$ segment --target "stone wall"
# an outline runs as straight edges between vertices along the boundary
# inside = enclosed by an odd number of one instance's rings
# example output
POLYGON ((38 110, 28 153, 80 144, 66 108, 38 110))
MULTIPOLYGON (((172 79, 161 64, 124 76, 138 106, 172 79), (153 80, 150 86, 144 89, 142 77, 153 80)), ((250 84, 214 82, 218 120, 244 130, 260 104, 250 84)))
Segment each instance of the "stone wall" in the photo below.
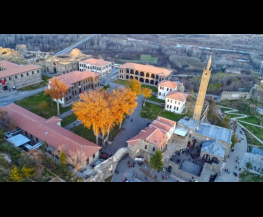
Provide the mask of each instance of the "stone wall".
POLYGON ((263 86, 259 85, 256 85, 252 88, 251 93, 251 98, 258 101, 259 102, 263 103, 263 86))
POLYGON ((238 92, 240 91, 233 92, 223 91, 221 94, 220 101, 227 100, 235 100, 244 98, 245 99, 250 99, 251 95, 250 96, 250 92, 238 92))

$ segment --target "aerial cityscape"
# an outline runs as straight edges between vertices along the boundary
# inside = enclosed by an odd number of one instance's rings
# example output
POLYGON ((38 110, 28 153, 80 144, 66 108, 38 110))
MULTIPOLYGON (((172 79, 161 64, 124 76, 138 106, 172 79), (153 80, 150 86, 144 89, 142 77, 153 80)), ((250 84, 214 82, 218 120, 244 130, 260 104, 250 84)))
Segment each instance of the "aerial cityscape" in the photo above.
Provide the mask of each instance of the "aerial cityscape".
POLYGON ((263 35, 259 34, 0 34, 0 182, 263 182, 263 35))

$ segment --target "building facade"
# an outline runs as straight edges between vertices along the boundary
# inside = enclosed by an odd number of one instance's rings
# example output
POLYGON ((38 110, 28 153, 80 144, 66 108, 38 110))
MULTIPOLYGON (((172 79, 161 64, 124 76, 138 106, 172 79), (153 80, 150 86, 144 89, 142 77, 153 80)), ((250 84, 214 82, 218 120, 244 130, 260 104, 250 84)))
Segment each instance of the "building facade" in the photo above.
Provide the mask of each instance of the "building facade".
POLYGON ((83 71, 88 70, 88 71, 95 72, 101 74, 101 77, 107 76, 111 71, 112 67, 112 62, 106 61, 102 59, 97 59, 92 58, 84 60, 80 62, 79 63, 79 71, 83 71))
POLYGON ((12 88, 17 89, 23 88, 24 87, 42 82, 42 80, 41 67, 36 65, 26 65, 22 66, 11 63, 7 61, 1 61, 0 64, 0 70, 1 68, 0 75, 1 82, 0 85, 0 90, 6 91, 12 88))
POLYGON ((157 98, 164 100, 165 100, 165 99, 167 95, 170 91, 177 91, 177 84, 176 82, 166 81, 168 80, 165 80, 161 81, 158 85, 158 93, 157 98))
POLYGON ((125 63, 119 67, 119 79, 125 80, 136 79, 140 81, 143 84, 158 86, 159 82, 163 81, 164 80, 170 80, 171 74, 172 74, 172 70, 162 68, 154 67, 156 66, 138 64, 134 63, 125 63))
POLYGON ((61 55, 57 56, 53 56, 50 58, 45 60, 44 64, 44 68, 45 72, 52 74, 60 75, 64 74, 77 70, 79 70, 79 62, 88 58, 91 58, 92 56, 93 55, 88 55, 82 54, 82 52, 78 49, 73 49, 70 53, 70 54, 61 55))
POLYGON ((176 122, 170 120, 162 117, 157 117, 157 119, 152 122, 148 127, 143 130, 136 136, 127 141, 128 145, 128 147, 133 152, 129 155, 133 158, 140 157, 144 158, 148 161, 150 161, 150 158, 153 153, 154 155, 157 150, 161 150, 163 154, 167 149, 167 145, 176 127, 176 122))
POLYGON ((181 114, 182 113, 184 109, 186 104, 186 100, 188 95, 186 94, 175 91, 170 91, 167 95, 165 99, 165 110, 168 111, 181 114))
MULTIPOLYGON (((62 75, 61 75, 57 77, 60 81, 64 82, 68 87, 68 90, 66 94, 63 98, 59 100, 59 103, 63 105, 68 105, 75 101, 79 99, 79 94, 80 94, 87 91, 97 89, 100 85, 100 74, 98 73, 88 71, 84 71, 80 72, 81 71, 75 71, 62 75)), ((51 79, 49 79, 49 84, 51 81, 51 79)))
POLYGON ((54 155, 57 159, 62 151, 69 157, 79 156, 81 158, 82 166, 83 167, 91 164, 99 158, 99 152, 101 147, 59 126, 61 119, 53 117, 47 120, 19 106, 15 104, 10 104, 10 105, 0 108, 8 112, 8 114, 18 128, 25 137, 29 138, 33 142, 28 146, 32 146, 36 143, 47 143, 47 151, 54 155))

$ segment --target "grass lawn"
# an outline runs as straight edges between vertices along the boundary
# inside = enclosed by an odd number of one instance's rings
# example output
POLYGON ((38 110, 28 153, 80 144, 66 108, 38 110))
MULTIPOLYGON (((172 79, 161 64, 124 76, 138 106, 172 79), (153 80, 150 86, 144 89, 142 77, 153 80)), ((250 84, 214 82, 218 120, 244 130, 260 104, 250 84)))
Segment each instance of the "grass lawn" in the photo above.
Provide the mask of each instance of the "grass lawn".
MULTIPOLYGON (((144 88, 148 88, 152 90, 152 92, 158 93, 158 88, 153 86, 145 85, 147 84, 142 84, 141 87, 144 88)), ((118 79, 115 81, 114 82, 122 85, 127 86, 128 82, 128 80, 124 80, 118 79)))
POLYGON ((247 140, 248 144, 256 146, 262 148, 263 146, 263 145, 248 133, 245 131, 243 132, 245 133, 247 140))
MULTIPOLYGON (((54 116, 57 116, 57 105, 55 101, 49 100, 49 95, 44 95, 44 92, 41 92, 41 93, 28 97, 18 101, 15 101, 15 105, 16 104, 38 115, 42 117, 47 119, 54 116), (40 110, 39 105, 39 104, 44 101, 46 101, 48 105, 47 109, 44 112, 40 110)), ((65 107, 65 108, 60 105, 60 114, 63 114, 64 112, 69 111, 72 107, 73 106, 65 107)))
POLYGON ((146 102, 144 107, 143 107, 141 112, 140 115, 143 118, 150 120, 154 120, 158 117, 157 116, 161 114, 161 112, 165 109, 161 106, 146 102))
POLYGON ((43 87, 47 86, 48 82, 48 79, 50 79, 50 77, 43 75, 42 76, 43 81, 37 84, 32 85, 22 88, 19 89, 19 91, 26 91, 33 90, 43 87))
POLYGON ((73 114, 70 115, 64 118, 63 119, 61 122, 61 126, 64 127, 65 127, 74 122, 77 120, 77 117, 73 114))
POLYGON ((245 171, 239 174, 239 181, 242 182, 263 182, 263 174, 262 176, 257 174, 255 174, 245 170, 245 171))
POLYGON ((261 140, 263 140, 263 130, 262 128, 258 128, 258 127, 246 124, 241 122, 242 125, 247 128, 247 129, 261 140))
POLYGON ((261 122, 260 119, 259 119, 256 117, 250 117, 248 118, 243 118, 239 120, 243 121, 248 122, 253 124, 260 125, 261 122))
POLYGON ((162 113, 158 116, 160 116, 177 122, 181 119, 186 116, 189 116, 186 114, 177 114, 172 112, 166 111, 162 113))
POLYGON ((232 109, 220 108, 222 112, 229 111, 232 109))
MULTIPOLYGON (((243 115, 230 114, 225 114, 231 118, 234 118, 242 116, 243 115)), ((243 120, 242 118, 241 120, 243 120)))
POLYGON ((153 101, 160 103, 165 103, 165 100, 159 99, 155 96, 153 95, 149 98, 147 99, 153 101))

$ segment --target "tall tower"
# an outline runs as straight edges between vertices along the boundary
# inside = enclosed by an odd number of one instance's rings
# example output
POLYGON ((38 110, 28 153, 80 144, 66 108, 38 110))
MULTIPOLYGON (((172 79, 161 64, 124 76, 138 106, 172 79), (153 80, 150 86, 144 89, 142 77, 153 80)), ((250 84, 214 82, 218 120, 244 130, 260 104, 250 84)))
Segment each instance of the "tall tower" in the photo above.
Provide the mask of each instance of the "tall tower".
POLYGON ((203 107, 206 94, 212 70, 209 68, 211 67, 212 55, 210 55, 206 69, 204 69, 202 77, 201 82, 197 99, 194 111, 193 120, 200 121, 201 117, 201 115, 203 107))

